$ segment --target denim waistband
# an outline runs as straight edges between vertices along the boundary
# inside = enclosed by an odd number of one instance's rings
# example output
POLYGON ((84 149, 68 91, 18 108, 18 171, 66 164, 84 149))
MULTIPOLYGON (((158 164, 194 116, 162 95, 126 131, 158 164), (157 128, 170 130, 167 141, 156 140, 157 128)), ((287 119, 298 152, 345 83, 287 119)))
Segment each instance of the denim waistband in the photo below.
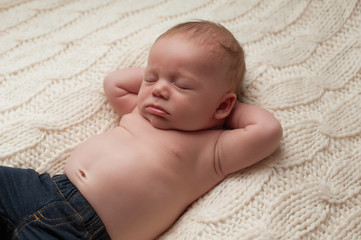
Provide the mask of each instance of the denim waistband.
POLYGON ((94 210, 80 192, 70 181, 65 174, 60 175, 56 175, 52 177, 53 180, 58 189, 59 192, 65 200, 75 212, 83 222, 83 227, 87 232, 92 239, 110 239, 101 220, 98 216, 94 210))

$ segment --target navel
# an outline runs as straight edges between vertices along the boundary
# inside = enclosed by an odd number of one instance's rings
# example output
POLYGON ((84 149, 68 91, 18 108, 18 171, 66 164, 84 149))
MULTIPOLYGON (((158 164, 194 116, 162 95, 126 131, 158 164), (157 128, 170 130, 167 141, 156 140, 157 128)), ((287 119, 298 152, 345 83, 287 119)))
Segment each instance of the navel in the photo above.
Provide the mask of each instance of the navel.
POLYGON ((86 173, 84 171, 80 170, 79 171, 80 175, 84 178, 86 178, 86 173))

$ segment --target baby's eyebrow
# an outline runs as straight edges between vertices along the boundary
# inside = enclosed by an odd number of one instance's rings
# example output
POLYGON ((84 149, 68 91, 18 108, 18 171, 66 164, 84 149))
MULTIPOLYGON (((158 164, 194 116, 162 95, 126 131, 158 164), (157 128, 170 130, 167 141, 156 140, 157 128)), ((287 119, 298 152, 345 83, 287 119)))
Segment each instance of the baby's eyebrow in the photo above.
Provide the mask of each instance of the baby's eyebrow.
POLYGON ((196 77, 192 74, 190 72, 186 71, 179 70, 177 73, 180 78, 188 79, 192 81, 195 81, 196 79, 196 77))
POLYGON ((146 68, 144 72, 144 76, 149 75, 157 76, 158 75, 156 69, 152 68, 154 69, 150 68, 152 69, 146 68))

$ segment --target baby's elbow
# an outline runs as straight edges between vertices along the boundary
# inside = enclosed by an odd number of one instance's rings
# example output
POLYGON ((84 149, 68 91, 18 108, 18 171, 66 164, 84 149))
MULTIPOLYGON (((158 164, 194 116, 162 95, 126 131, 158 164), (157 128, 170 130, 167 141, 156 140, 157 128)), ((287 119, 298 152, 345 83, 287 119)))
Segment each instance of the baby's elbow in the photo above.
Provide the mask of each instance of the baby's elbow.
POLYGON ((111 80, 113 80, 110 75, 109 73, 107 76, 106 75, 103 81, 103 85, 104 93, 108 98, 111 93, 112 88, 113 89, 114 82, 111 80))
POLYGON ((279 121, 275 119, 274 121, 268 123, 266 132, 268 141, 271 143, 272 147, 272 152, 275 151, 279 144, 282 138, 283 134, 283 130, 281 125, 279 121))
POLYGON ((104 80, 103 81, 103 87, 105 95, 110 102, 114 101, 113 100, 118 98, 124 95, 125 93, 125 91, 117 86, 118 82, 119 82, 117 76, 117 72, 112 72, 105 76, 104 80))
POLYGON ((108 74, 104 77, 103 83, 103 87, 106 93, 107 92, 108 92, 116 88, 117 80, 117 71, 113 72, 112 72, 108 74))
POLYGON ((275 119, 275 121, 271 124, 272 126, 271 125, 271 130, 275 138, 279 141, 280 141, 283 135, 283 130, 281 125, 279 121, 275 119))

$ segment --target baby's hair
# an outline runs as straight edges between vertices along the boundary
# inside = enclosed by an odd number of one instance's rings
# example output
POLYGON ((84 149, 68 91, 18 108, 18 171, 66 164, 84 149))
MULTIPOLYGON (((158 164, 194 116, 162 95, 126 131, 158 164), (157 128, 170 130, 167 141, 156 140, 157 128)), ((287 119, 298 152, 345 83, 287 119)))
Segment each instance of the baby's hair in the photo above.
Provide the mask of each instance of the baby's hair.
POLYGON ((244 52, 242 48, 239 43, 234 36, 230 31, 220 24, 209 21, 202 20, 192 21, 179 24, 171 28, 161 35, 156 40, 181 33, 190 38, 198 40, 202 43, 205 42, 216 42, 222 47, 219 49, 223 49, 224 56, 230 60, 230 68, 228 74, 228 78, 232 88, 234 92, 238 93, 244 77, 246 68, 244 58, 244 52))

